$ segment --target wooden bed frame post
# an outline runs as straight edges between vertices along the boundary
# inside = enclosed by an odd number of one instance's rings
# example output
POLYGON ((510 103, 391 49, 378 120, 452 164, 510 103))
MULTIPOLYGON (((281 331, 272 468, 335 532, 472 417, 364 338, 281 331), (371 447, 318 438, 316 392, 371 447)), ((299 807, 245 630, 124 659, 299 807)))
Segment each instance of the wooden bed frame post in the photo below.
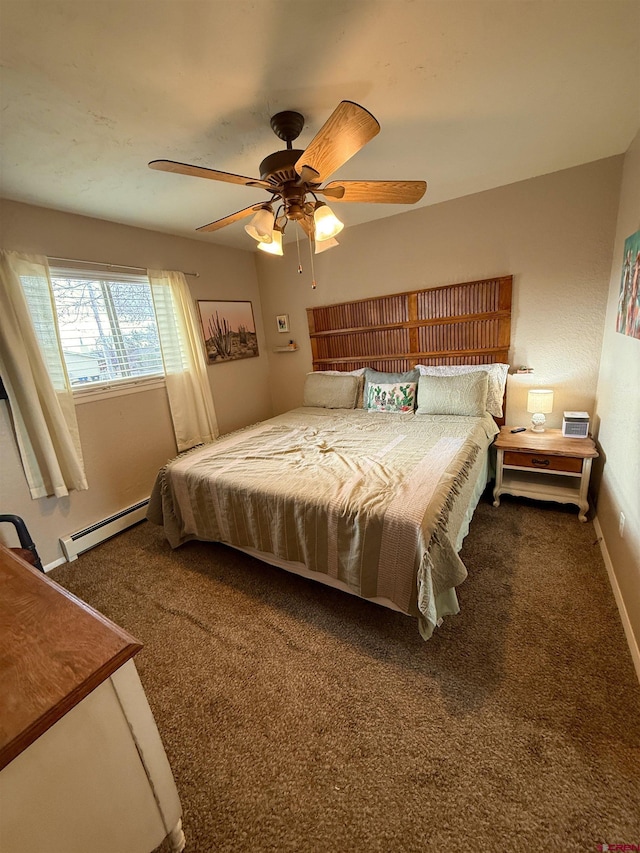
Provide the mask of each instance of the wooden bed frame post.
POLYGON ((417 293, 408 293, 408 315, 409 321, 412 325, 409 328, 409 346, 410 352, 416 356, 410 359, 410 368, 413 368, 419 361, 417 355, 419 350, 418 327, 418 306, 417 293))
POLYGON ((312 354, 312 360, 314 364, 318 359, 318 343, 315 334, 315 327, 313 309, 307 309, 307 318, 308 322, 310 339, 312 354))
POLYGON ((512 281, 512 277, 500 278, 499 299, 499 310, 501 315, 499 319, 499 328, 498 335, 500 347, 508 352, 510 344, 511 330, 512 281))

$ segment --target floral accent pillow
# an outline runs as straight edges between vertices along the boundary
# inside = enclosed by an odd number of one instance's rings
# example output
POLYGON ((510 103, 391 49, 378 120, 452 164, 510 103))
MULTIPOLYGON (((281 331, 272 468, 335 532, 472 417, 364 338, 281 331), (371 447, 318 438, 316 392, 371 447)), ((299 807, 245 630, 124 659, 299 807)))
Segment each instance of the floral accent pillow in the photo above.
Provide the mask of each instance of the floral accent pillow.
POLYGON ((384 372, 366 368, 364 371, 364 389, 362 406, 365 410, 369 408, 367 401, 369 398, 369 386, 373 385, 375 387, 392 384, 399 385, 404 385, 408 383, 418 383, 420 373, 415 369, 402 373, 384 372))
POLYGON ((381 412, 405 412, 414 411, 417 383, 412 382, 404 383, 368 383, 367 388, 367 397, 364 407, 370 411, 381 412))

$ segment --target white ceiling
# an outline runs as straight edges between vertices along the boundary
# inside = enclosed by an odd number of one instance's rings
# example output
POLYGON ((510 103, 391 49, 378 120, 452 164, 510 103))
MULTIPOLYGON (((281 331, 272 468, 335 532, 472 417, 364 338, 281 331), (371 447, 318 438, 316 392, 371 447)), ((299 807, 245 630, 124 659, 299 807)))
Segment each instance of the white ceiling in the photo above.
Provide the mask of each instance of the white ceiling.
MULTIPOLYGON (((0 0, 1 132, 1 195, 15 200, 247 249, 255 246, 238 222, 214 234, 196 235, 194 229, 268 197, 261 190, 148 170, 149 159, 171 159, 254 177, 264 156, 285 146, 270 130, 269 116, 286 108, 303 112, 307 122, 295 146, 303 149, 342 99, 358 101, 378 118, 382 132, 332 177, 347 179, 425 179, 429 190, 419 205, 439 202, 624 152, 640 126, 640 3, 635 0, 433 0, 87 0, 0 0)), ((334 208, 347 226, 403 211, 405 206, 336 203, 334 208)))

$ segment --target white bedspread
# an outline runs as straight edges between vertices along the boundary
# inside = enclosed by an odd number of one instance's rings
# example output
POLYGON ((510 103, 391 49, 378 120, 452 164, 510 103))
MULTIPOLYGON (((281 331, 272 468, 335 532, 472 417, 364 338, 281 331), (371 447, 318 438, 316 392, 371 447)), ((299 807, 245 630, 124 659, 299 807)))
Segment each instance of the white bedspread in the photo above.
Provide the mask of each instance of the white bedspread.
POLYGON ((160 471, 150 506, 149 519, 162 524, 173 548, 190 539, 217 541, 271 555, 277 560, 303 564, 308 570, 329 575, 363 597, 389 599, 399 610, 418 617, 422 636, 429 637, 440 617, 456 611, 458 601, 450 593, 467 575, 454 546, 461 520, 474 491, 473 471, 480 454, 484 454, 497 430, 492 417, 478 418, 300 408, 224 437, 175 459, 160 471))

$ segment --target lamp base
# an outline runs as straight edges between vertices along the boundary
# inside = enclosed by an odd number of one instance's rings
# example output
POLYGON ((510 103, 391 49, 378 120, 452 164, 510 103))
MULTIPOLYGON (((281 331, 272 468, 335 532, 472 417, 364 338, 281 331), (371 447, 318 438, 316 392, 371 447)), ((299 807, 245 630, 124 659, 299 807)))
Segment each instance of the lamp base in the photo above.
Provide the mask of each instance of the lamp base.
POLYGON ((540 433, 545 431, 545 425, 546 419, 544 414, 540 413, 535 413, 532 417, 531 426, 531 430, 534 432, 540 433))

